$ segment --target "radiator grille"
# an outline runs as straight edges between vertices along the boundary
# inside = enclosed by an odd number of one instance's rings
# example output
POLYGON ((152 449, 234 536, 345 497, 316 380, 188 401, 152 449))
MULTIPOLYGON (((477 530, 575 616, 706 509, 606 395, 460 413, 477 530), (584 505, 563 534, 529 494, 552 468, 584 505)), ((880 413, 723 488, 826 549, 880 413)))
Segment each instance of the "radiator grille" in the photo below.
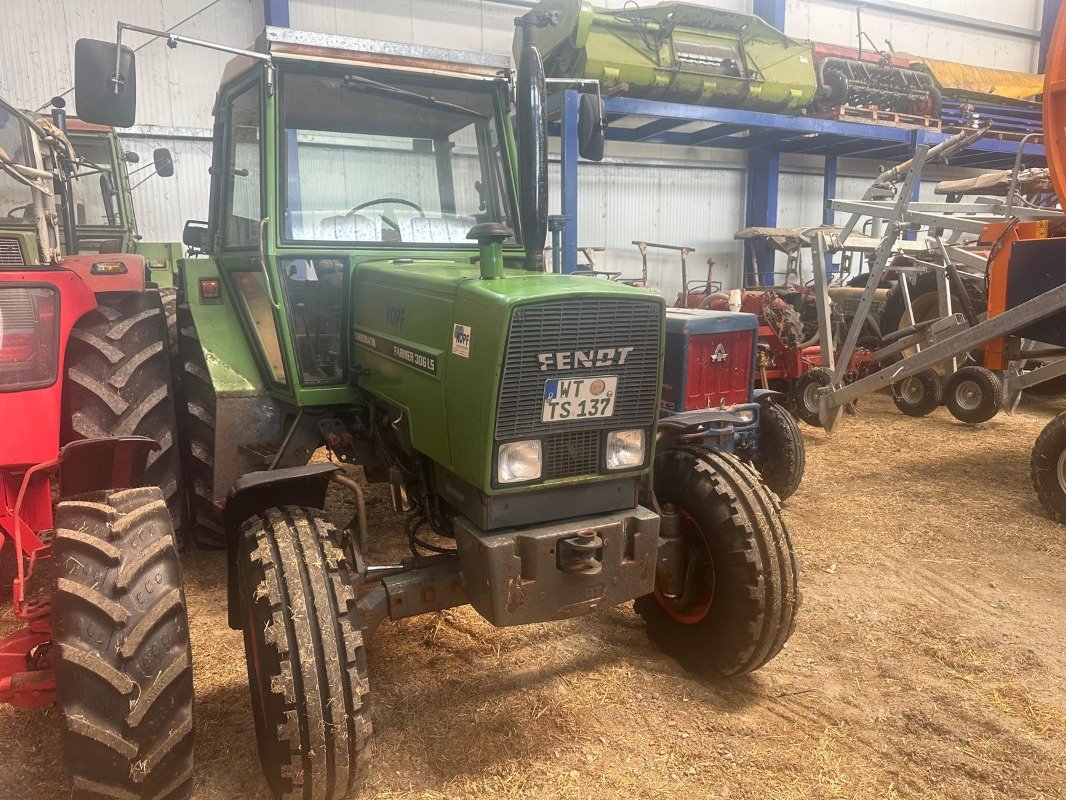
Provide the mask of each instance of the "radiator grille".
POLYGON ((26 264, 21 248, 19 239, 15 238, 0 238, 0 268, 22 266, 26 264))
POLYGON ((508 336, 495 431, 497 441, 541 438, 544 444, 545 479, 593 473, 599 471, 599 431, 629 427, 651 427, 655 418, 660 351, 661 305, 641 299, 627 300, 600 297, 560 300, 519 307, 514 311, 508 336), (545 381, 555 378, 574 378, 617 375, 618 383, 613 415, 604 419, 574 420, 545 423, 541 421, 545 381), (572 369, 542 369, 538 354, 610 350, 614 348, 633 348, 622 365, 572 369))

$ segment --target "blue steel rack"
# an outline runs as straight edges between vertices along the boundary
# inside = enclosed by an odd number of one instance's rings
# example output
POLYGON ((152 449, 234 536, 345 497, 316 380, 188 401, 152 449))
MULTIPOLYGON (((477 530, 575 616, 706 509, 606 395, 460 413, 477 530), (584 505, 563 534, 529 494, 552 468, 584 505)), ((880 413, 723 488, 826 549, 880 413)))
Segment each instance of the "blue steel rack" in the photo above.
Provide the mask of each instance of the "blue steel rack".
MULTIPOLYGON (((843 157, 876 160, 887 165, 907 159, 919 144, 937 145, 950 135, 925 128, 905 128, 860 121, 844 121, 646 100, 616 96, 604 98, 608 140, 748 150, 749 169, 746 226, 777 226, 778 162, 781 153, 822 156, 825 160, 823 195, 826 200, 836 197, 837 158, 843 157), (694 131, 689 123, 702 123, 694 131)), ((564 272, 572 272, 576 267, 578 190, 577 177, 578 154, 577 126, 580 91, 569 89, 550 97, 551 133, 561 137, 561 212, 565 219, 562 235, 564 272)), ((951 160, 953 166, 987 169, 1012 168, 1019 146, 1014 140, 983 139, 951 160)), ((756 263, 765 281, 773 270, 773 251, 748 249, 745 265, 746 280, 753 275, 756 263)), ((1045 166, 1043 144, 1026 144, 1025 163, 1029 166, 1045 166)))

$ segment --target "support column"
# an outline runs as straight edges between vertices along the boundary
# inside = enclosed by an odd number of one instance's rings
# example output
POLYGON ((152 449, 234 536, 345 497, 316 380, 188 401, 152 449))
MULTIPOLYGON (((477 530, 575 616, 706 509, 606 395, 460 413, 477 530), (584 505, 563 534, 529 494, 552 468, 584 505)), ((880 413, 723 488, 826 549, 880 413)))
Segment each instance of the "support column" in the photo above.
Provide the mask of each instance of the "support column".
MULTIPOLYGON (((746 193, 746 227, 776 227, 777 215, 780 157, 779 153, 767 151, 749 151, 746 193)), ((775 251, 768 241, 749 240, 745 252, 745 285, 773 285, 775 251)))
MULTIPOLYGON (((828 205, 829 201, 837 198, 838 157, 834 155, 824 157, 823 196, 823 225, 834 225, 835 215, 828 205)), ((823 265, 826 275, 830 281, 835 273, 832 254, 827 251, 824 254, 823 265)))
POLYGON ((1041 33, 1038 68, 1039 73, 1044 73, 1051 44, 1051 40, 1055 24, 1060 10, 1061 0, 1043 0, 1043 7, 1041 25, 1041 33))
POLYGON ((580 92, 568 88, 564 93, 562 109, 560 138, 561 144, 560 175, 561 199, 561 213, 564 218, 562 237, 563 260, 562 267, 564 273, 571 273, 575 271, 577 263, 578 164, 578 118, 580 99, 580 92))
POLYGON ((290 27, 289 0, 263 0, 264 6, 264 18, 266 26, 285 27, 290 27))

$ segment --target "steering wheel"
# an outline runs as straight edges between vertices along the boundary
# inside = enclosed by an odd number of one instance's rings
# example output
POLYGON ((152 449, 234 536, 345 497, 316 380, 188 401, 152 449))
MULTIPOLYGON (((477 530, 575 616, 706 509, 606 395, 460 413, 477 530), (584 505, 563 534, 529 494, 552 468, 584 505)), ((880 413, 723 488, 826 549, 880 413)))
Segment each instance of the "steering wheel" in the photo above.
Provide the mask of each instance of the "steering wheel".
POLYGON ((27 219, 29 210, 34 206, 31 202, 20 206, 13 207, 6 212, 6 217, 10 219, 27 219), (20 216, 16 217, 16 212, 18 212, 20 216))
MULTIPOLYGON (((420 206, 412 201, 401 198, 391 197, 384 197, 366 201, 355 206, 347 213, 347 217, 353 215, 359 211, 374 205, 395 204, 404 205, 414 209, 418 212, 420 217, 425 218, 426 214, 420 206)), ((396 231, 399 232, 399 226, 395 221, 382 214, 380 218, 396 231)))

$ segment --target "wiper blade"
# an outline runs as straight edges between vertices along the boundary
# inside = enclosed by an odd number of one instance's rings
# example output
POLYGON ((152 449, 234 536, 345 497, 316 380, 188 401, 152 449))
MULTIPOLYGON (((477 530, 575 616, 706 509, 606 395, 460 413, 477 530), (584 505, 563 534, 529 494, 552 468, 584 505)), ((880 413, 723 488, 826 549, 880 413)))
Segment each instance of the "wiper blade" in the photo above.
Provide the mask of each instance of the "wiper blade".
POLYGON ((444 109, 467 116, 484 119, 487 115, 460 105, 437 99, 430 95, 425 95, 357 75, 346 75, 342 80, 342 84, 345 88, 356 89, 361 87, 404 98, 431 106, 444 109))

